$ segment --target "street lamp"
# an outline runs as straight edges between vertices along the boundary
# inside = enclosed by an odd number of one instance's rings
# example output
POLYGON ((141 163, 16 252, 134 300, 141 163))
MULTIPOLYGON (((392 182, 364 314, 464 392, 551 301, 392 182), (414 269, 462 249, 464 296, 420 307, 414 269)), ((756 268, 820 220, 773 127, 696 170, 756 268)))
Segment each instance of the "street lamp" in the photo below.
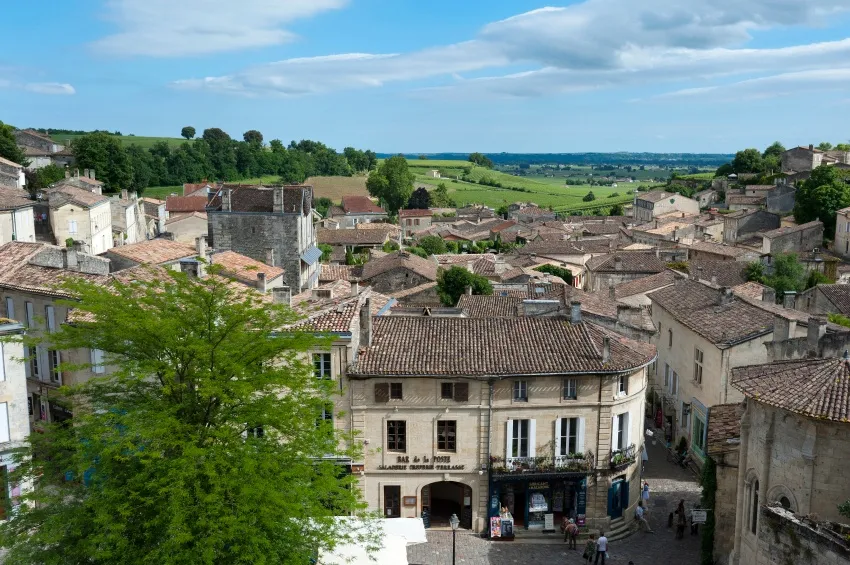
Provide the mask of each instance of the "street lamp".
POLYGON ((456 514, 453 513, 449 520, 451 526, 452 532, 452 565, 455 565, 456 545, 456 532, 459 526, 459 520, 456 514))

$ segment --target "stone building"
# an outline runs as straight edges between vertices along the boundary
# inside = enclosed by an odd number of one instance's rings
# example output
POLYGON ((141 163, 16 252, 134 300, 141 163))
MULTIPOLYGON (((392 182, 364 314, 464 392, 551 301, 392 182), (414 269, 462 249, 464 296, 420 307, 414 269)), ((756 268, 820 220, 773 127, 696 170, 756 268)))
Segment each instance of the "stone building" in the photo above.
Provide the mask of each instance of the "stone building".
POLYGON ((399 221, 402 231, 402 236, 405 238, 410 237, 420 231, 429 229, 432 225, 433 212, 428 209, 405 209, 399 211, 399 221))
POLYGON ((409 253, 404 251, 399 251, 378 259, 374 259, 364 264, 359 278, 378 292, 390 294, 436 281, 438 268, 434 262, 409 253))
POLYGON ((766 562, 760 559, 766 546, 777 542, 769 529, 764 528, 764 506, 776 502, 787 510, 800 515, 816 515, 823 520, 839 521, 838 504, 850 498, 850 488, 846 476, 846 464, 850 454, 850 361, 845 353, 844 358, 810 358, 733 368, 731 384, 747 397, 746 409, 742 417, 740 457, 737 491, 736 526, 732 563, 748 564, 766 562))
POLYGON ((845 208, 837 211, 836 216, 835 238, 832 250, 838 254, 845 258, 850 258, 850 208, 845 208))
POLYGON ((850 565, 850 543, 847 539, 850 526, 834 522, 818 520, 816 516, 803 516, 786 509, 779 504, 760 506, 758 524, 759 533, 753 563, 788 563, 809 562, 821 565, 850 565))
POLYGON ((807 147, 801 146, 789 149, 784 152, 781 157, 781 170, 783 173, 804 172, 810 172, 822 164, 824 155, 823 151, 816 149, 812 144, 807 147))
POLYGON ((313 191, 311 186, 233 187, 226 186, 211 200, 207 209, 209 228, 209 245, 218 250, 231 250, 284 269, 288 286, 295 292, 315 287, 318 278, 321 253, 316 244, 313 222, 313 191))
POLYGON ((717 243, 706 241, 696 241, 687 247, 689 260, 717 260, 749 262, 758 260, 760 256, 758 252, 731 245, 717 243))
POLYGON ((0 187, 0 244, 12 241, 20 241, 35 242, 34 212, 34 202, 28 198, 28 193, 22 190, 10 188, 0 187))
POLYGON ((208 226, 208 215, 204 212, 192 212, 188 213, 171 213, 165 223, 165 231, 176 241, 191 244, 199 237, 207 237, 209 229, 208 226))
POLYGON ((141 203, 136 193, 124 189, 119 195, 111 196, 110 201, 114 246, 119 246, 147 240, 147 228, 141 203))
POLYGON ((99 193, 63 183, 47 191, 49 210, 49 223, 52 229, 56 245, 64 245, 69 239, 83 244, 86 252, 96 255, 103 253, 113 247, 112 218, 110 199, 99 193))
POLYGON ((198 256, 206 258, 204 241, 201 237, 195 246, 163 238, 159 238, 113 248, 103 255, 110 260, 110 272, 120 271, 141 265, 152 265, 176 271, 181 269, 181 261, 193 259, 198 256))
POLYGON ((486 532, 490 517, 498 516, 500 505, 508 506, 516 521, 516 530, 545 528, 547 514, 558 524, 562 515, 575 516, 580 524, 609 531, 627 529, 638 498, 639 460, 647 365, 654 360, 654 346, 631 341, 583 320, 577 308, 572 322, 551 318, 380 317, 363 320, 360 352, 348 372, 352 423, 366 446, 364 460, 352 464, 352 470, 362 470, 360 484, 368 505, 389 517, 416 517, 428 510, 433 524, 442 524, 455 512, 463 527, 486 532))
POLYGON ((21 486, 9 480, 9 474, 17 467, 16 450, 24 446, 30 433, 30 421, 28 403, 27 383, 24 360, 26 356, 22 340, 25 330, 22 324, 10 318, 0 318, 0 377, 0 442, 0 503, 0 520, 6 520, 7 512, 20 504, 21 486))
POLYGON ((699 214, 700 206, 699 202, 676 193, 661 191, 654 191, 643 193, 637 193, 634 210, 634 218, 637 223, 643 223, 652 221, 655 217, 672 212, 682 212, 693 215, 699 214))
POLYGON ((329 217, 339 222, 341 228, 353 228, 359 224, 385 221, 388 217, 387 212, 366 196, 354 195, 350 195, 342 197, 341 206, 332 206, 328 213, 329 217))
POLYGON ((724 564, 734 547, 735 520, 737 484, 739 471, 740 447, 740 422, 744 409, 744 402, 711 406, 708 413, 706 452, 715 462, 716 491, 714 512, 715 516, 714 557, 724 564))
POLYGON ((823 247, 824 228, 822 221, 816 220, 803 224, 778 228, 767 232, 762 235, 763 239, 762 254, 794 253, 809 252, 823 247))
POLYGON ((755 210, 746 210, 738 211, 728 214, 722 216, 724 224, 723 235, 723 242, 727 244, 733 244, 748 239, 756 234, 781 227, 781 217, 777 214, 772 213, 764 210, 757 209, 755 210))
MULTIPOLYGON (((146 239, 151 239, 166 231, 166 223, 168 216, 165 207, 165 201, 159 199, 147 197, 142 197, 140 202, 143 218, 147 235, 146 239)), ((204 220, 206 220, 206 216, 204 212, 204 220)), ((206 234, 205 230, 202 234, 206 234)))
POLYGON ((13 134, 17 144, 23 151, 30 163, 26 170, 36 170, 51 164, 61 167, 66 167, 72 165, 74 160, 72 152, 66 146, 54 141, 48 136, 32 130, 16 130, 13 134))
POLYGON ((666 264, 653 253, 637 252, 620 252, 611 254, 594 257, 587 261, 586 266, 588 272, 587 289, 591 291, 607 290, 611 286, 663 272, 667 269, 666 264))
POLYGON ((850 285, 844 284, 819 284, 812 288, 804 291, 798 295, 795 301, 795 308, 809 313, 815 315, 825 316, 832 313, 836 313, 846 316, 850 316, 850 285))
POLYGON ((25 185, 25 178, 22 166, 0 156, 0 187, 7 187, 17 189, 23 189, 25 185))

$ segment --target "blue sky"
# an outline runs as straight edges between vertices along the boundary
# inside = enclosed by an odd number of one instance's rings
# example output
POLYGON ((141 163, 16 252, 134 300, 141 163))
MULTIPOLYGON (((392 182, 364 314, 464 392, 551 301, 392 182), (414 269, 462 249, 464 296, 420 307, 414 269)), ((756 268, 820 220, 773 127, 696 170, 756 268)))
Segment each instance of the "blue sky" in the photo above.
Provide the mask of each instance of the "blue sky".
POLYGON ((17 22, 0 36, 0 120, 22 127, 117 130, 138 135, 178 135, 182 126, 220 127, 236 137, 248 129, 260 129, 267 140, 318 139, 338 149, 349 145, 384 152, 556 152, 607 151, 726 152, 779 140, 788 145, 850 140, 850 0, 589 0, 551 4, 521 0, 432 0, 428 2, 364 0, 70 0, 34 14, 26 2, 4 5, 6 20, 17 22))

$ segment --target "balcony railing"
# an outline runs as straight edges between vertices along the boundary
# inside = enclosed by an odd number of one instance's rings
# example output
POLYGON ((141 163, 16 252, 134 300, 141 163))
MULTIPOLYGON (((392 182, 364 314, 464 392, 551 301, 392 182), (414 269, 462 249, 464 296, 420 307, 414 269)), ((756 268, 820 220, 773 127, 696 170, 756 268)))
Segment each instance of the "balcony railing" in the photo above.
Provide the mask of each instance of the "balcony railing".
POLYGON ((563 456, 521 457, 504 458, 494 456, 490 458, 490 469, 493 474, 529 474, 552 473, 589 473, 593 467, 593 455, 589 452, 585 454, 571 454, 563 456))
POLYGON ((613 451, 610 455, 610 467, 613 469, 617 469, 625 467, 634 462, 636 458, 636 446, 632 444, 621 450, 613 451))

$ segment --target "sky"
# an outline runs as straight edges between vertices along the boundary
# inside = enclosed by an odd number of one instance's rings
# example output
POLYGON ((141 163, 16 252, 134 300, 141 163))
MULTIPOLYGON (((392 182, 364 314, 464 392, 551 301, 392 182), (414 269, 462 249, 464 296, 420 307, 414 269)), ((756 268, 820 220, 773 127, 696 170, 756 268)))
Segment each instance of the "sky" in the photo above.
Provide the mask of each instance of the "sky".
POLYGON ((380 152, 582 152, 586 151, 731 152, 746 147, 765 147, 777 139, 787 146, 850 140, 850 0, 587 0, 549 4, 527 0, 146 0, 65 0, 35 13, 27 2, 5 2, 6 27, 0 38, 0 120, 21 127, 118 130, 125 134, 178 137, 182 126, 219 127, 240 139, 243 131, 259 129, 267 140, 315 139, 339 150, 348 145, 380 152))

